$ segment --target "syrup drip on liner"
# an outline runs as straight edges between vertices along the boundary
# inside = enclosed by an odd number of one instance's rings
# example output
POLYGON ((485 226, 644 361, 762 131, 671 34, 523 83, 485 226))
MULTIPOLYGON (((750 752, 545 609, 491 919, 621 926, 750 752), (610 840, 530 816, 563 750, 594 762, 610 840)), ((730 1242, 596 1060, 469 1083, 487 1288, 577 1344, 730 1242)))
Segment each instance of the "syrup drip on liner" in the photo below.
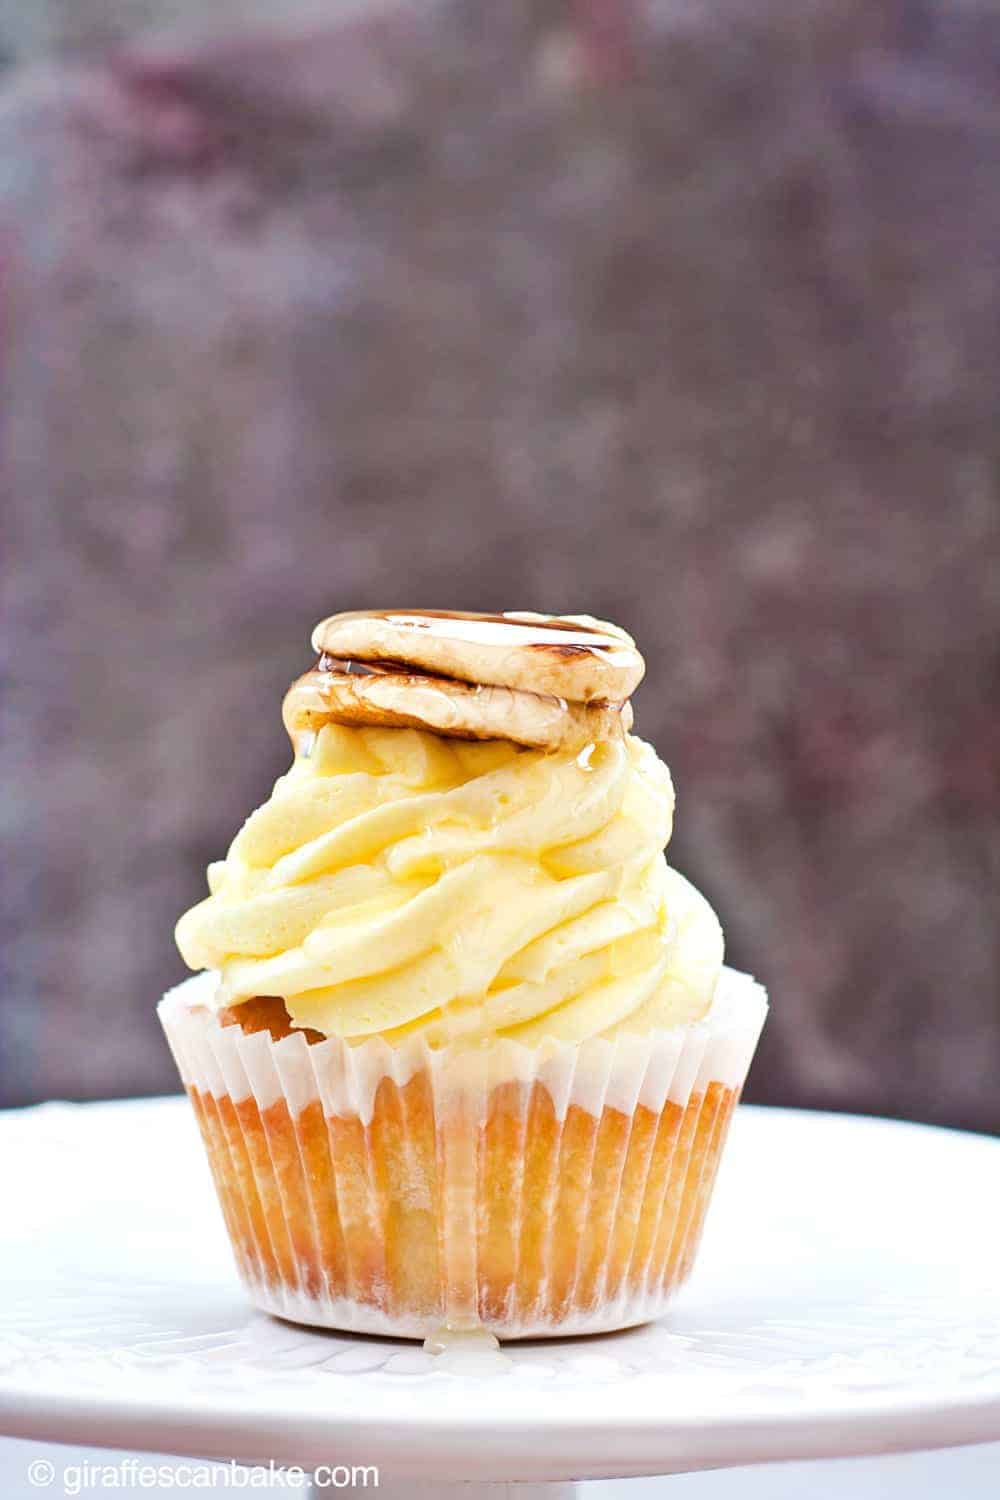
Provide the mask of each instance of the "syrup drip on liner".
POLYGON ((508 1374, 513 1367, 513 1362, 502 1352, 499 1340, 486 1328, 479 1324, 467 1327, 457 1327, 446 1322, 437 1327, 423 1342, 424 1353, 434 1356, 438 1368, 466 1376, 479 1377, 508 1374))

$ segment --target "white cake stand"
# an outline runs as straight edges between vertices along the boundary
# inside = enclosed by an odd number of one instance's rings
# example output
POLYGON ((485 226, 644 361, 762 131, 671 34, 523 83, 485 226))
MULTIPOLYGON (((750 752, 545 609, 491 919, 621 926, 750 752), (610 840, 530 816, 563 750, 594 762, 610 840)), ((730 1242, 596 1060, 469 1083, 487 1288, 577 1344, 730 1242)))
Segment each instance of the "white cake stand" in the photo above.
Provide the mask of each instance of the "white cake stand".
POLYGON ((241 1295, 187 1102, 171 1099, 92 1106, 49 1105, 0 1115, 0 1287, 0 1432, 8 1435, 265 1463, 380 1467, 380 1496, 471 1493, 522 1497, 569 1495, 576 1479, 666 1473, 787 1458, 816 1458, 1000 1439, 1000 1141, 877 1120, 741 1107, 695 1276, 665 1321, 618 1335, 507 1346, 505 1359, 451 1370, 413 1344, 300 1329, 254 1312, 241 1295))

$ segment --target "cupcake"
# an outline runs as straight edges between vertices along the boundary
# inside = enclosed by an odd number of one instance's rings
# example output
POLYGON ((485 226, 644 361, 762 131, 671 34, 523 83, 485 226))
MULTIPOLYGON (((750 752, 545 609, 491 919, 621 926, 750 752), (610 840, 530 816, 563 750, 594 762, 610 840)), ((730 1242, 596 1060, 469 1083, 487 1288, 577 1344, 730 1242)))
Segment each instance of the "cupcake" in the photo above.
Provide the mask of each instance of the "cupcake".
POLYGON ((422 612, 341 613, 322 622, 312 636, 318 662, 288 690, 283 711, 294 762, 208 874, 209 895, 177 924, 180 954, 199 974, 166 995, 158 1011, 197 1118, 240 1274, 255 1305, 289 1319, 341 1329, 420 1338, 442 1327, 485 1328, 500 1338, 585 1333, 629 1326, 657 1316, 691 1270, 731 1118, 767 1011, 763 989, 723 964, 723 934, 708 901, 665 860, 675 805, 670 773, 651 747, 633 734, 630 698, 645 670, 633 640, 621 629, 590 618, 422 612))

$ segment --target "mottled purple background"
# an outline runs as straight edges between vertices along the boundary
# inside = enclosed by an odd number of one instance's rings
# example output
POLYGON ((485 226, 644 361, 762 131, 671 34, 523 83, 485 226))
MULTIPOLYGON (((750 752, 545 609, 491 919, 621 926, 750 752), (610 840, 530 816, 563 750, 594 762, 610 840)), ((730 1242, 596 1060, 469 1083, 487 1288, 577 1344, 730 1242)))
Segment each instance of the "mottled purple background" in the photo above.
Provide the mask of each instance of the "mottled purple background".
POLYGON ((192 33, 195 0, 152 6, 139 0, 0 1, 0 369, 4 506, 3 884, 0 1102, 169 1090, 176 1080, 152 1012, 162 987, 182 977, 171 926, 289 755, 278 716, 284 686, 307 664, 309 627, 330 610, 386 604, 591 611, 632 629, 650 661, 636 719, 671 764, 680 793, 674 859, 718 904, 733 960, 769 983, 774 1007, 750 1096, 1000 1127, 1000 952, 996 920, 1000 806, 1000 11, 992 0, 521 0, 289 6, 263 27, 250 0, 217 5, 214 36, 192 33), (175 22, 169 38, 146 31, 153 10, 175 22))

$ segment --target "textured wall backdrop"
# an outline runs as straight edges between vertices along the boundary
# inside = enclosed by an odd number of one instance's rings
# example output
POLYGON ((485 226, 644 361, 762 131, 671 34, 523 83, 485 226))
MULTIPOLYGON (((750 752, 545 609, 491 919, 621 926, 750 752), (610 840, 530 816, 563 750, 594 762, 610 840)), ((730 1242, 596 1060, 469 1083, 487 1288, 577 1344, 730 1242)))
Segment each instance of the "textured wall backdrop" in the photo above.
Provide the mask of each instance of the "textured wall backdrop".
POLYGON ((210 37, 186 32, 194 4, 170 38, 150 38, 143 0, 0 7, 0 360, 4 505, 3 883, 0 1102, 172 1089, 175 1077, 152 1014, 160 990, 183 975, 171 929, 240 822, 288 760, 278 709, 319 615, 368 603, 590 611, 625 623, 649 656, 637 724, 671 763, 680 792, 674 859, 718 904, 734 959, 770 984, 775 1007, 750 1094, 1000 1128, 1000 953, 996 922, 1000 811, 1000 12, 992 0, 528 0, 301 6, 264 28, 255 5, 228 0, 210 37))

